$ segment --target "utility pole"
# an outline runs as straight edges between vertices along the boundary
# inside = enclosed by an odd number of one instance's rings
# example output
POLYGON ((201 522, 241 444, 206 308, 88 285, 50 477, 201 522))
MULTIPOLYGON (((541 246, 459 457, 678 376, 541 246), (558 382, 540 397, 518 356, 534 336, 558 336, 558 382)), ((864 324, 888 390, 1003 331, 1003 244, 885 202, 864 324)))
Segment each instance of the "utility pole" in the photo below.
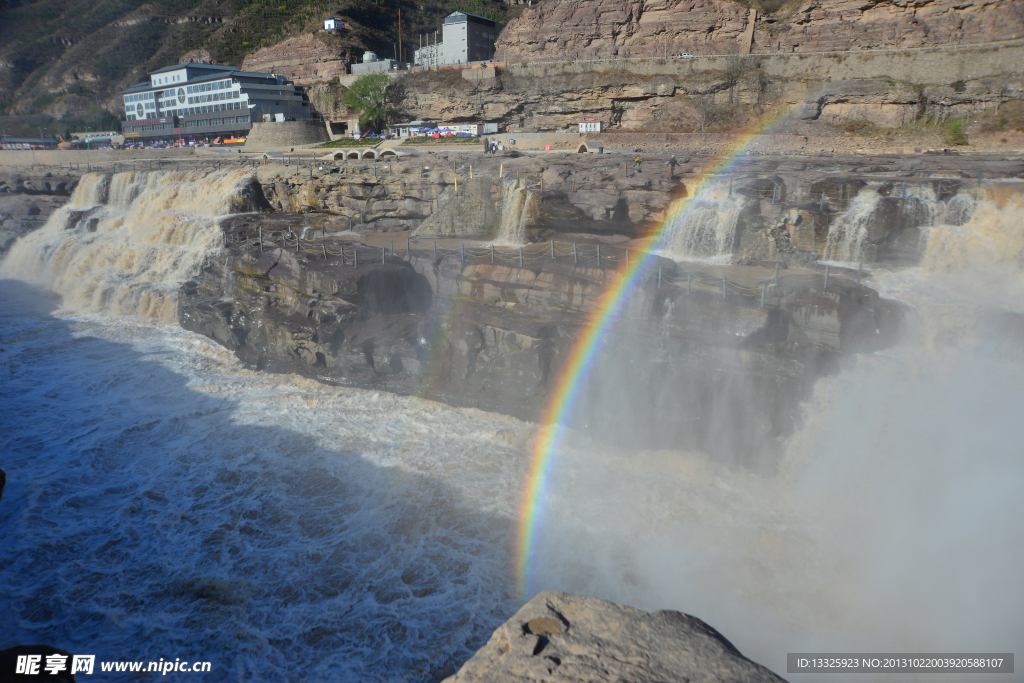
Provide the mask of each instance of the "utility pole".
POLYGON ((401 10, 399 7, 398 12, 398 19, 399 35, 398 48, 399 46, 398 55, 398 61, 403 63, 402 37, 401 14, 401 10))

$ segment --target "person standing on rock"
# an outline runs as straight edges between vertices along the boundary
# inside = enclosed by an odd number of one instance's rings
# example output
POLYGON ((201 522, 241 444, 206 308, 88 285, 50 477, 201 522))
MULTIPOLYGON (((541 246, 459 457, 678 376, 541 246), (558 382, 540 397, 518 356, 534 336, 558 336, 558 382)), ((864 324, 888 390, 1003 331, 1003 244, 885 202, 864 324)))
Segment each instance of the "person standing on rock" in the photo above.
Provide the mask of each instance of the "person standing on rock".
POLYGON ((641 164, 642 166, 642 158, 638 155, 634 161, 634 168, 636 173, 642 173, 641 164))
POLYGON ((670 159, 668 163, 669 169, 669 176, 670 178, 674 177, 674 171, 678 164, 674 155, 671 155, 670 159))

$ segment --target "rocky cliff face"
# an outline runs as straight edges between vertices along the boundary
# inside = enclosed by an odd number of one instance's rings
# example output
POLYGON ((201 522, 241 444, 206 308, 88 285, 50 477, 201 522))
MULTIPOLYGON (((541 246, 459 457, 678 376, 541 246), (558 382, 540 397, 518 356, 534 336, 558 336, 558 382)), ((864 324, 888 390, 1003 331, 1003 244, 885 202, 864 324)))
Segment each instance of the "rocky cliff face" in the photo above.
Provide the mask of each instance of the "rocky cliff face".
POLYGON ((308 85, 316 81, 327 81, 334 77, 347 74, 350 64, 359 62, 361 55, 357 55, 357 49, 350 47, 332 47, 319 40, 314 34, 304 34, 297 37, 288 39, 275 45, 263 48, 245 57, 241 65, 243 70, 281 74, 301 85, 308 85))
POLYGON ((401 80, 404 112, 408 117, 442 121, 496 121, 505 131, 570 129, 583 120, 600 120, 606 129, 654 132, 726 132, 742 130, 769 115, 789 114, 776 125, 815 134, 844 134, 852 122, 893 129, 924 120, 933 122, 972 115, 1024 95, 1024 81, 1017 72, 1024 48, 1016 42, 994 47, 967 47, 898 52, 855 52, 820 54, 787 53, 684 59, 615 60, 527 65, 516 63, 495 70, 490 78, 460 78, 457 72, 421 72, 401 80))
POLYGON ((504 683, 509 682, 588 683, 602 681, 627 681, 635 683, 782 683, 782 679, 766 668, 744 657, 723 635, 698 618, 675 611, 646 612, 600 599, 546 590, 535 596, 493 634, 491 638, 447 683, 504 683))
POLYGON ((1008 0, 922 0, 915 2, 893 0, 865 3, 852 0, 811 0, 794 9, 756 17, 738 3, 725 0, 550 0, 525 11, 502 31, 496 53, 500 60, 511 62, 665 56, 688 52, 695 55, 781 52, 837 51, 955 45, 1024 38, 1024 14, 1019 3, 1008 0))
MULTIPOLYGON (((549 387, 626 254, 606 246, 602 258, 592 245, 574 255, 560 246, 554 259, 544 244, 528 249, 520 267, 518 249, 497 250, 495 261, 479 248, 464 259, 458 250, 433 251, 420 244, 408 255, 338 240, 302 243, 297 251, 287 222, 274 224, 265 216, 242 214, 223 224, 229 249, 180 291, 181 325, 222 342, 253 368, 302 373, 327 382, 410 393, 536 420, 549 387)), ((649 274, 631 293, 626 312, 611 330, 595 364, 592 383, 577 413, 578 427, 610 438, 629 433, 632 444, 696 446, 749 465, 771 455, 778 439, 796 422, 799 402, 821 374, 833 371, 842 355, 878 349, 895 341, 901 314, 895 304, 880 299, 872 290, 835 278, 825 291, 819 278, 787 277, 765 285, 765 306, 760 305, 760 287, 738 287, 699 271, 682 272, 673 260, 654 258, 649 274), (732 426, 719 429, 724 418, 732 426)))

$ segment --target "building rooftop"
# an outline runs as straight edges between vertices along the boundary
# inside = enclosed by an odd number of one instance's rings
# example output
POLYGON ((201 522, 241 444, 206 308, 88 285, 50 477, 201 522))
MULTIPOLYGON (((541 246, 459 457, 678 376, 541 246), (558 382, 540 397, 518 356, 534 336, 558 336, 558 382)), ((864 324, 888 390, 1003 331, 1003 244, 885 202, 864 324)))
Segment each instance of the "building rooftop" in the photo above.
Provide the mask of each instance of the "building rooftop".
POLYGON ((497 22, 480 16, 458 11, 445 17, 444 23, 447 24, 461 23, 472 19, 473 23, 483 24, 492 27, 497 26, 497 22))
POLYGON ((181 63, 156 70, 148 73, 155 74, 186 68, 196 68, 216 70, 221 70, 234 71, 237 67, 210 64, 187 62, 189 63, 181 63))

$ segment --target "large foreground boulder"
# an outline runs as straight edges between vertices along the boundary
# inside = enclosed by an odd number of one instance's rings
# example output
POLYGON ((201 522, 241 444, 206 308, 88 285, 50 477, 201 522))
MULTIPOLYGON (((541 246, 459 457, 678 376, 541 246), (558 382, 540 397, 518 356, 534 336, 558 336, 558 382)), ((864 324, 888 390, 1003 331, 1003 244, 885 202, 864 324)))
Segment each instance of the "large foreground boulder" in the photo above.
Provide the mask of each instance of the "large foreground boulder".
POLYGON ((783 680, 768 669, 744 657, 726 638, 700 619, 675 611, 646 612, 600 599, 547 590, 537 595, 496 631, 485 645, 447 683, 473 683, 523 681, 541 681, 553 683, 590 683, 628 681, 632 683, 762 683, 777 683, 783 680))

